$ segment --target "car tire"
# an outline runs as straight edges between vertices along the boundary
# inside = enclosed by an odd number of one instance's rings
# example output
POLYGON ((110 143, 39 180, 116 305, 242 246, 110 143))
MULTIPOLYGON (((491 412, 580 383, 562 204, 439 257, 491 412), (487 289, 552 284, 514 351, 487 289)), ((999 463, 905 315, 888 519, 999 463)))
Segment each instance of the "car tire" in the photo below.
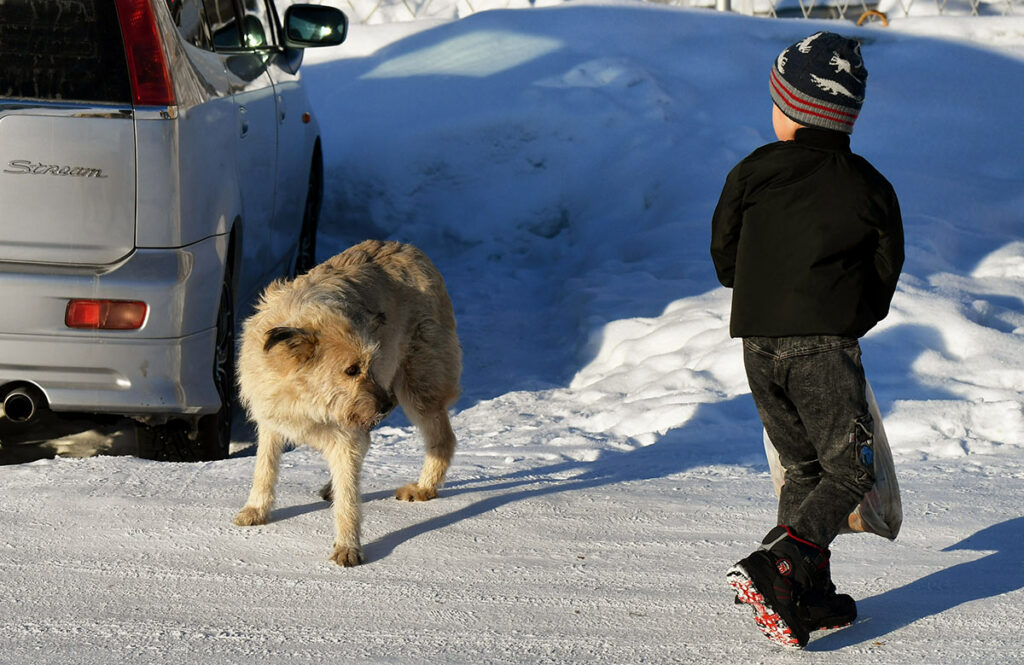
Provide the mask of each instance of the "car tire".
POLYGON ((323 189, 323 176, 322 159, 318 148, 314 153, 314 157, 310 169, 309 183, 301 228, 291 274, 292 278, 304 273, 316 265, 316 241, 323 189))
POLYGON ((231 262, 229 258, 222 286, 216 325, 215 345, 212 366, 214 384, 221 400, 221 407, 218 412, 200 417, 194 426, 182 420, 174 420, 158 425, 140 424, 136 430, 140 457, 161 461, 188 462, 224 459, 229 455, 232 417, 236 400, 235 391, 235 333, 233 284, 231 272, 231 262))

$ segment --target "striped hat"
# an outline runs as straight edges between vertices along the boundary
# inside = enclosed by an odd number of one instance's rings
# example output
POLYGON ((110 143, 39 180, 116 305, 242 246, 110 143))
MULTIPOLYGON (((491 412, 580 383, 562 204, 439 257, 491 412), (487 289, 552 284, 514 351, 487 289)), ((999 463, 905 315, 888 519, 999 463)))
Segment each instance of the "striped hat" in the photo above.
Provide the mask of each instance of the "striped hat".
POLYGON ((786 116, 800 124, 851 133, 863 102, 867 74, 860 51, 860 43, 831 32, 818 32, 784 50, 776 59, 770 75, 770 91, 773 101, 786 116))

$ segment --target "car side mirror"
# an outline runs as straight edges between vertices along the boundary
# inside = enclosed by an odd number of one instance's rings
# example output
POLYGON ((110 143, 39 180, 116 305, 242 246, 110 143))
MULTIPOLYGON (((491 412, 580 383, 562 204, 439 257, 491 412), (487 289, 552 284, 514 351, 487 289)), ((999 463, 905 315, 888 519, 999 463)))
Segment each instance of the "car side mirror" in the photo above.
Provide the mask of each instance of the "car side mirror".
POLYGON ((345 14, 337 8, 328 6, 296 4, 287 8, 284 17, 284 46, 291 48, 303 48, 340 45, 347 37, 348 20, 345 14))

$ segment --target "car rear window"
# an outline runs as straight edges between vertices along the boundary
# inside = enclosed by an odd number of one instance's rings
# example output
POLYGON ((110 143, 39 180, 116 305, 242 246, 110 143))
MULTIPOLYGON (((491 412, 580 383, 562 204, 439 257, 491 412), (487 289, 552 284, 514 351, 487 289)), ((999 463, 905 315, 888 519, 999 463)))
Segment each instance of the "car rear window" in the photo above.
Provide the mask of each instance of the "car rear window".
POLYGON ((28 99, 114 103, 131 103, 130 83, 117 13, 113 0, 7 0, 0 3, 0 97, 28 99))

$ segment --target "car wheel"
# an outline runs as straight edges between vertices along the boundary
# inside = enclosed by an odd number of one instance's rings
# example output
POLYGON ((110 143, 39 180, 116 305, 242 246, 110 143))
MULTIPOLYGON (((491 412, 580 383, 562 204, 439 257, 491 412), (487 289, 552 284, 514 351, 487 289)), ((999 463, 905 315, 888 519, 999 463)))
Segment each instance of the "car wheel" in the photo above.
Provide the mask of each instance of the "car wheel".
POLYGON ((220 306, 218 313, 216 341, 213 368, 215 386, 221 399, 221 408, 217 413, 201 417, 198 429, 200 459, 224 459, 229 453, 232 420, 235 402, 235 329, 233 283, 231 278, 230 260, 222 286, 220 306))
POLYGON ((291 276, 294 277, 304 273, 316 265, 316 240, 322 196, 323 173, 320 155, 317 150, 310 170, 310 174, 302 225, 291 276))
POLYGON ((216 337, 212 369, 215 387, 221 399, 221 408, 217 413, 201 416, 193 429, 190 424, 180 420, 173 420, 161 425, 139 425, 137 431, 140 457, 162 461, 189 462, 222 459, 229 455, 231 427, 235 401, 234 382, 235 370, 234 304, 233 289, 229 258, 228 267, 222 285, 217 320, 216 337))

